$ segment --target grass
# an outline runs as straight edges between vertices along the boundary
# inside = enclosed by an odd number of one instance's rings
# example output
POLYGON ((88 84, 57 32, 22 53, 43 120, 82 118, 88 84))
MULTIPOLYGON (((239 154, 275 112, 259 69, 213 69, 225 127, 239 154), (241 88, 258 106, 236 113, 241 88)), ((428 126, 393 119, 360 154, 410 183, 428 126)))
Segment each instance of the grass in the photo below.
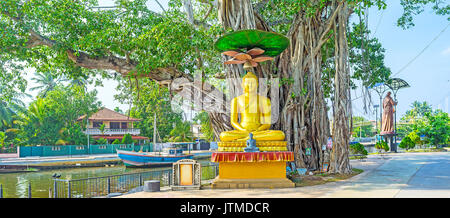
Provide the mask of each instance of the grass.
POLYGON ((33 168, 28 168, 24 171, 35 172, 39 171, 39 169, 33 168))
POLYGON ((357 175, 363 172, 363 170, 361 169, 353 168, 351 174, 336 174, 322 173, 311 175, 312 176, 306 175, 296 175, 291 178, 296 185, 296 187, 302 187, 318 185, 325 184, 331 182, 333 182, 345 180, 357 175))
POLYGON ((443 148, 421 148, 419 149, 413 149, 405 150, 405 152, 446 152, 447 150, 443 148))
POLYGON ((349 156, 350 161, 351 160, 356 160, 365 159, 368 157, 366 155, 363 155, 359 156, 349 156))

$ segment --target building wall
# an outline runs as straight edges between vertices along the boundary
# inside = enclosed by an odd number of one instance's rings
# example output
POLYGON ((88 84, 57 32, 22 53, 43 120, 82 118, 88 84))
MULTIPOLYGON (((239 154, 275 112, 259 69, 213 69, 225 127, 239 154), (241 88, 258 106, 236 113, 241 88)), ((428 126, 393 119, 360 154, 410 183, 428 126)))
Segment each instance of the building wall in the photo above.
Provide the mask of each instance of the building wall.
MULTIPOLYGON (((105 128, 110 128, 110 122, 119 122, 117 121, 102 121, 104 125, 105 123, 105 128)), ((126 122, 128 123, 127 126, 129 129, 133 128, 133 122, 126 122)), ((89 128, 94 128, 93 125, 93 121, 89 121, 88 129, 89 128)), ((124 121, 120 121, 121 124, 124 121)))

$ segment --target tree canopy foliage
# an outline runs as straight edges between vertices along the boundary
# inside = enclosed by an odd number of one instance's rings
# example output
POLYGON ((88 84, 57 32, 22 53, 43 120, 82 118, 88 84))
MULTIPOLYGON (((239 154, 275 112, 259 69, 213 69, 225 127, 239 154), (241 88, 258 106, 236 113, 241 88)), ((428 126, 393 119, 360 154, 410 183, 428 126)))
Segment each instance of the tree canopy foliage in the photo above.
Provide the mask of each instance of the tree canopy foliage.
POLYGON ((172 109, 169 90, 164 86, 160 86, 156 83, 146 78, 144 78, 130 83, 124 82, 119 84, 118 89, 121 92, 115 96, 121 103, 128 104, 130 108, 129 112, 130 116, 141 119, 140 122, 135 123, 135 127, 141 129, 141 136, 149 137, 150 141, 153 141, 154 125, 154 118, 156 117, 157 139, 157 143, 161 140, 167 140, 174 126, 183 119, 182 114, 178 112, 174 112, 172 109), (139 84, 136 86, 132 86, 135 82, 139 84))
POLYGON ((47 92, 47 96, 43 98, 38 97, 36 101, 31 102, 27 110, 22 113, 16 122, 18 125, 17 137, 20 141, 15 144, 28 145, 43 145, 66 144, 86 144, 87 138, 82 131, 83 127, 83 123, 77 123, 77 118, 85 114, 91 114, 99 109, 101 104, 96 97, 97 91, 85 92, 84 88, 76 86, 71 87, 57 86, 54 90, 47 92))

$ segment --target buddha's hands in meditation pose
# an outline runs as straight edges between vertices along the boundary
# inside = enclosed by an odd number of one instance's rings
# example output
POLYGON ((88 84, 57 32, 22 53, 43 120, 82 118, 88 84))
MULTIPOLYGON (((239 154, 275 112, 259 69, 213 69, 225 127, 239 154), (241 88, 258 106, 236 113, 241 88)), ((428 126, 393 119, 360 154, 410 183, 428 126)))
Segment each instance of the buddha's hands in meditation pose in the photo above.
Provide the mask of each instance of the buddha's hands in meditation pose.
POLYGON ((252 72, 248 72, 246 76, 244 76, 242 83, 244 94, 232 99, 231 104, 231 116, 230 114, 231 124, 236 130, 222 132, 220 135, 220 141, 246 141, 249 137, 249 133, 253 133, 253 138, 257 141, 283 141, 285 137, 284 132, 277 130, 269 130, 271 123, 271 104, 268 98, 257 94, 258 86, 258 79, 252 72), (239 113, 240 115, 240 123, 239 120, 239 113))

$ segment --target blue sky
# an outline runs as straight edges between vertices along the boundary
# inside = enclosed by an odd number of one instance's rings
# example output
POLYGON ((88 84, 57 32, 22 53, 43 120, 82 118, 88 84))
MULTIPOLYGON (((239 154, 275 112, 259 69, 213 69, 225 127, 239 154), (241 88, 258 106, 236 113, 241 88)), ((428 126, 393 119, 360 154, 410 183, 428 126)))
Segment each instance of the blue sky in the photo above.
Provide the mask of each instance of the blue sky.
MULTIPOLYGON (((415 16, 414 20, 415 26, 408 29, 404 30, 396 25, 396 21, 401 15, 403 10, 399 0, 387 0, 387 9, 383 11, 379 11, 375 8, 369 9, 369 28, 372 32, 372 35, 378 38, 386 50, 385 55, 385 63, 392 71, 395 77, 402 78, 410 84, 410 88, 403 89, 398 92, 397 97, 399 102, 397 110, 397 118, 399 118, 409 109, 412 102, 416 100, 421 101, 426 101, 436 108, 449 112, 450 80, 450 27, 422 53, 419 57, 400 73, 395 74, 416 56, 449 24, 445 17, 435 15, 431 9, 425 10, 422 14, 415 16)), ((104 82, 104 87, 96 87, 98 91, 98 97, 106 107, 113 109, 117 106, 126 111, 130 105, 119 104, 113 97, 117 92, 115 89, 117 83, 113 80, 104 82)), ((352 102, 353 106, 353 115, 359 116, 363 116, 369 119, 375 120, 374 112, 365 113, 362 108, 362 104, 361 99, 357 99, 352 102)), ((147 5, 155 11, 160 12, 161 10, 154 0, 149 0, 147 5)), ((113 1, 111 0, 99 0, 101 6, 111 6, 113 1)), ((361 95, 360 90, 352 91, 352 98, 354 99, 361 95)), ((372 92, 373 103, 378 104, 378 97, 376 93, 372 92)), ((167 0, 159 0, 163 7, 167 8, 167 0)), ((34 87, 33 81, 29 81, 29 87, 34 87)), ((27 78, 31 78, 33 74, 28 72, 27 78)), ((353 20, 358 22, 358 18, 354 15, 353 20)), ((34 96, 37 93, 28 92, 34 96)), ((89 87, 91 91, 94 87, 89 87)))

